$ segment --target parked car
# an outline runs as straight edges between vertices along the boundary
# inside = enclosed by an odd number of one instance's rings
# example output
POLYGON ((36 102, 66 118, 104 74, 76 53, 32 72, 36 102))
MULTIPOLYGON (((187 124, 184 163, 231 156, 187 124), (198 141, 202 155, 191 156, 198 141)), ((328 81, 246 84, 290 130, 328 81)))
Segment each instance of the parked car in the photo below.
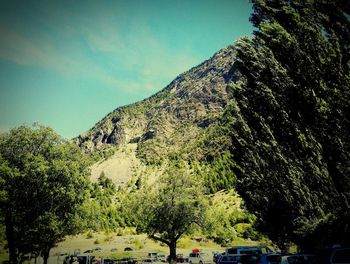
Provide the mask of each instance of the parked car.
POLYGON ((176 257, 176 261, 180 263, 185 263, 189 262, 189 258, 184 256, 183 254, 177 254, 176 257))
POLYGON ((141 262, 141 263, 146 264, 151 264, 157 261, 155 258, 146 258, 148 259, 143 259, 141 262))
POLYGON ((281 261, 282 254, 278 253, 266 253, 268 254, 263 254, 259 255, 259 259, 257 263, 258 264, 279 264, 281 261))
POLYGON ((217 252, 213 254, 213 261, 214 263, 218 263, 218 262, 222 255, 222 253, 219 253, 217 252))
POLYGON ((204 264, 206 263, 211 264, 212 262, 212 257, 209 256, 209 254, 202 252, 191 252, 189 255, 189 262, 195 264, 204 264))
POLYGON ((63 264, 71 264, 73 261, 73 259, 77 259, 79 263, 80 264, 92 264, 95 257, 94 256, 80 255, 69 255, 71 256, 66 256, 64 259, 63 264))
POLYGON ((218 262, 218 264, 256 264, 259 259, 259 255, 253 254, 254 255, 248 254, 236 254, 232 255, 222 255, 218 262))
POLYGON ((288 255, 285 255, 281 256, 281 260, 280 264, 315 264, 315 256, 310 254, 292 254, 288 255))
POLYGON ((225 254, 232 255, 236 255, 245 254, 249 255, 262 254, 271 253, 273 252, 269 247, 265 246, 236 246, 234 247, 230 247, 225 249, 225 254))
POLYGON ((239 258, 240 255, 234 254, 236 255, 223 255, 219 257, 217 264, 238 264, 239 258))
POLYGON ((157 256, 157 260, 162 262, 166 262, 166 258, 165 254, 161 253, 158 253, 157 256))
POLYGON ((148 255, 149 258, 157 258, 158 253, 156 252, 149 252, 148 255))
POLYGON ((334 246, 324 249, 321 253, 317 261, 317 263, 324 264, 350 264, 350 246, 346 246, 334 245, 334 246))
POLYGON ((117 260, 118 263, 129 264, 136 264, 138 262, 136 258, 134 257, 125 257, 117 260))
POLYGON ((152 258, 158 260, 156 261, 160 261, 165 262, 166 258, 164 254, 163 253, 153 252, 149 252, 148 254, 148 258, 152 258))

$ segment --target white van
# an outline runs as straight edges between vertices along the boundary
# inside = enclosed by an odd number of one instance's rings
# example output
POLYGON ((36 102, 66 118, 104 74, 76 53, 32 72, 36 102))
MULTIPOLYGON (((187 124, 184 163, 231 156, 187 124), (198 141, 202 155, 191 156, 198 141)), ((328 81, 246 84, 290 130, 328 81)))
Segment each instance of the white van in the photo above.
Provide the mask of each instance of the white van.
POLYGON ((228 255, 237 255, 248 254, 246 255, 261 254, 272 253, 272 250, 266 246, 237 246, 233 247, 230 247, 225 249, 225 254, 228 255))

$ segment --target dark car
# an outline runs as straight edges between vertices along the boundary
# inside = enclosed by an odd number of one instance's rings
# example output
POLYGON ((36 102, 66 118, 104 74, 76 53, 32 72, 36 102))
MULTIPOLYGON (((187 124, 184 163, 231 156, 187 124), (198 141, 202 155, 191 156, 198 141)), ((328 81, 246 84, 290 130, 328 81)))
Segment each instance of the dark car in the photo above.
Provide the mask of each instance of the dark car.
POLYGON ((282 261, 281 260, 282 255, 279 253, 268 253, 266 254, 262 254, 259 256, 259 260, 258 260, 257 264, 278 264, 282 261))
POLYGON ((235 254, 237 255, 222 255, 218 260, 217 264, 238 264, 239 259, 239 255, 235 254))
POLYGON ((321 253, 318 258, 318 262, 316 263, 325 264, 350 264, 350 246, 343 246, 338 245, 324 249, 321 253))
POLYGON ((315 256, 310 254, 290 254, 286 255, 283 255, 281 258, 281 264, 316 264, 315 260, 315 256))
POLYGON ((184 256, 183 254, 177 254, 176 257, 176 261, 179 263, 189 262, 189 258, 184 256))
POLYGON ((256 264, 259 258, 259 255, 253 254, 236 254, 232 255, 224 255, 219 259, 218 264, 256 264))
POLYGON ((221 253, 214 253, 213 257, 213 261, 214 263, 218 263, 219 260, 223 254, 221 253))

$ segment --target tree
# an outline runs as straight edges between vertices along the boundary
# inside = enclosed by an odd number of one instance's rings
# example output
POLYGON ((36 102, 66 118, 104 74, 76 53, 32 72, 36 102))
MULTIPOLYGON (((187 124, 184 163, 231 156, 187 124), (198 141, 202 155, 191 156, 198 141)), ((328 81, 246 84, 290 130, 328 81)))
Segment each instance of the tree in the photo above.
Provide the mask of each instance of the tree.
POLYGON ((23 126, 13 129, 8 133, 1 135, 0 140, 0 204, 6 228, 6 236, 8 243, 10 258, 10 263, 17 263, 21 255, 30 252, 40 252, 44 258, 44 263, 47 263, 50 249, 68 234, 73 234, 79 231, 79 222, 78 209, 85 199, 88 185, 87 177, 89 161, 78 147, 65 141, 50 128, 38 125, 31 127, 23 126))
POLYGON ((244 38, 238 41, 236 45, 237 59, 234 66, 240 79, 235 91, 235 103, 228 108, 226 115, 232 116, 226 127, 230 127, 229 135, 231 138, 230 151, 236 164, 237 189, 251 211, 256 214, 260 223, 260 228, 282 247, 291 240, 303 249, 310 247, 321 247, 329 243, 349 243, 350 233, 349 225, 350 173, 350 122, 349 118, 350 106, 350 40, 349 1, 297 0, 253 0, 254 11, 251 20, 257 29, 252 39, 244 38))
POLYGON ((133 221, 136 226, 138 231, 147 233, 150 238, 159 241, 168 245, 170 252, 170 262, 176 262, 176 248, 177 242, 184 234, 188 234, 195 226, 203 224, 206 207, 205 199, 203 199, 203 186, 201 181, 197 176, 190 173, 187 166, 182 162, 178 162, 169 166, 157 182, 150 186, 144 186, 136 195, 135 199, 129 202, 129 209, 132 213, 133 217, 133 221))

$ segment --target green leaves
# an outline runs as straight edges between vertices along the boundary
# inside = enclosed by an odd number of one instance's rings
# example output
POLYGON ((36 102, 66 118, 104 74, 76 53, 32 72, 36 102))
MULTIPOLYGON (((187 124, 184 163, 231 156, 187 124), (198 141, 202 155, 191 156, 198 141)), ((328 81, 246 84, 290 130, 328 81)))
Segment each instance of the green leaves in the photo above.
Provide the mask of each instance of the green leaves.
POLYGON ((182 161, 174 163, 170 163, 168 167, 157 183, 150 186, 145 186, 141 193, 137 193, 135 199, 131 204, 132 212, 137 215, 134 219, 136 225, 140 231, 148 233, 150 235, 166 241, 170 244, 177 241, 181 236, 191 231, 194 225, 201 225, 205 211, 205 201, 203 195, 203 188, 202 181, 196 175, 189 173, 189 167, 182 161))
POLYGON ((342 1, 275 1, 253 0, 254 13, 251 20, 258 29, 253 39, 243 38, 236 43, 237 59, 235 66, 242 75, 241 89, 236 92, 235 102, 238 109, 228 109, 226 114, 236 121, 228 125, 232 142, 230 151, 233 159, 241 169, 237 171, 237 189, 246 202, 249 209, 257 215, 261 228, 283 247, 285 242, 292 241, 303 247, 315 245, 310 238, 318 234, 317 240, 321 243, 348 242, 346 225, 339 225, 335 228, 344 231, 336 239, 330 232, 340 234, 330 225, 343 222, 336 218, 345 214, 338 214, 336 208, 346 211, 347 206, 340 197, 345 196, 349 199, 350 152, 349 135, 349 119, 346 114, 349 110, 349 62, 350 26, 345 14, 349 11, 342 1), (325 222, 330 229, 323 233, 318 231, 325 222), (325 215, 334 215, 334 221, 323 221, 325 215))
POLYGON ((78 147, 66 142, 51 129, 36 124, 33 128, 24 126, 13 129, 7 134, 2 135, 0 142, 0 164, 1 208, 6 220, 6 229, 14 231, 8 233, 7 239, 9 243, 11 263, 17 258, 13 254, 46 250, 44 254, 59 241, 69 234, 79 231, 80 225, 75 219, 80 206, 87 196, 88 174, 87 167, 90 163, 89 159, 82 153, 78 147))

